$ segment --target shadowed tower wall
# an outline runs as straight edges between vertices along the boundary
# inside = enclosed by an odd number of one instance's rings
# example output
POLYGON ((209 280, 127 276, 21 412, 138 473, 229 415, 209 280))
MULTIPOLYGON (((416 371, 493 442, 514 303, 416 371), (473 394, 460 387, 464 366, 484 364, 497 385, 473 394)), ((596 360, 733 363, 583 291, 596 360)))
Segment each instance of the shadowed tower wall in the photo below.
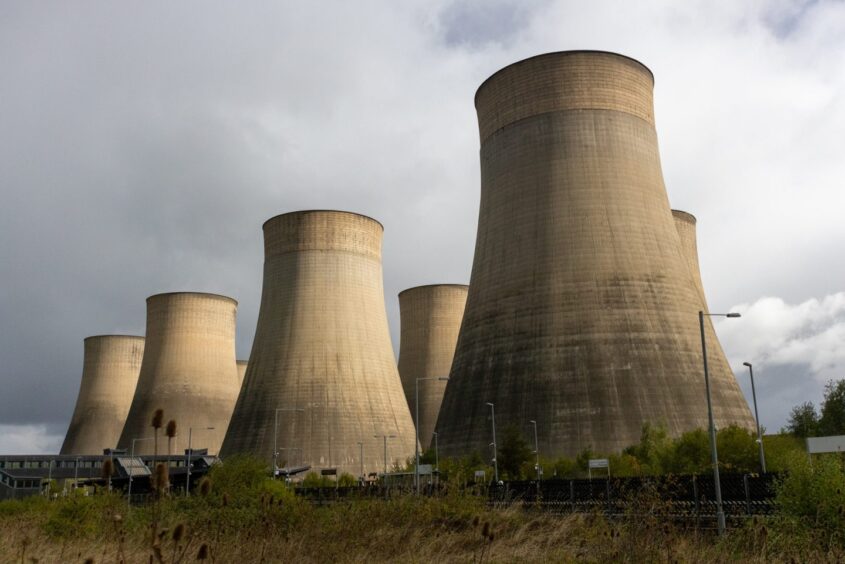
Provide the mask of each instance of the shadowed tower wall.
MULTIPOLYGON (((572 456, 588 447, 600 452, 617 451, 638 441, 643 422, 664 422, 672 435, 707 425, 697 312, 701 301, 680 245, 662 178, 653 111, 653 74, 634 59, 603 52, 564 52, 538 56, 503 68, 482 84, 475 97, 481 143, 481 198, 476 246, 467 304, 449 381, 437 425, 441 450, 449 456, 475 451, 486 453, 491 437, 488 401, 495 403, 497 427, 516 426, 529 436, 529 420, 537 420, 541 453, 572 456)), ((751 413, 733 377, 713 377, 713 387, 721 392, 716 422, 721 426, 734 422, 752 427, 751 413)))
POLYGON ((127 417, 138 380, 144 348, 144 337, 123 335, 88 336, 84 341, 84 362, 81 382, 75 409, 60 454, 65 455, 98 455, 108 448, 115 448, 127 417))
POLYGON ((388 465, 406 460, 415 450, 414 426, 403 393, 389 334, 384 297, 381 258, 383 228, 377 221, 358 214, 334 211, 304 211, 279 215, 264 223, 265 257, 262 296, 255 338, 241 394, 221 454, 250 453, 271 461, 276 444, 279 465, 309 464, 315 469, 337 467, 339 471, 359 475, 361 471, 359 441, 364 443, 364 472, 384 470, 384 440, 373 435, 396 435, 388 441, 388 465))
MULTIPOLYGON (((171 419, 176 421, 178 435, 172 442, 172 453, 183 452, 188 445, 189 428, 193 428, 192 448, 208 448, 210 454, 218 454, 239 391, 235 349, 235 332, 237 303, 233 298, 212 294, 183 292, 154 295, 147 299, 146 345, 137 388, 118 447, 129 449, 133 438, 153 437, 151 422, 156 409, 163 409, 165 425, 171 419)), ((135 453, 153 453, 154 441, 136 441, 135 453)), ((159 431, 159 453, 167 453, 167 441, 163 429, 159 431)))
POLYGON ((419 433, 421 448, 425 450, 430 446, 446 383, 436 379, 448 377, 450 370, 466 301, 467 285, 444 284, 421 286, 405 290, 399 294, 401 325, 400 351, 398 366, 403 387, 412 416, 416 417, 417 378, 426 378, 419 382, 419 433))

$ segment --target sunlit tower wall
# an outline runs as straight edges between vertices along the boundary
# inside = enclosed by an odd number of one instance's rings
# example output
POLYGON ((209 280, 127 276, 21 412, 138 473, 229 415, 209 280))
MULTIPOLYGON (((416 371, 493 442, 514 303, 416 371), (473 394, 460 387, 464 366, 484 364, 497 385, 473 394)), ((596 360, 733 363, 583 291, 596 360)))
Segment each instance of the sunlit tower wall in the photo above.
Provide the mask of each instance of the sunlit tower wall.
MULTIPOLYGON (((181 292, 154 295, 147 299, 146 344, 137 387, 127 419, 119 440, 118 447, 130 449, 133 438, 153 437, 151 422, 156 409, 163 409, 164 421, 176 420, 178 436, 171 443, 173 453, 183 452, 188 446, 189 429, 193 428, 191 448, 207 448, 210 454, 217 454, 225 434, 239 391, 235 349, 235 334, 237 303, 234 299, 215 294, 181 292)), ((154 452, 154 440, 136 441, 135 452, 145 454, 154 452)), ((167 453, 168 443, 161 428, 158 444, 160 454, 167 453)))
POLYGON ((430 445, 451 365, 466 302, 467 285, 441 284, 415 287, 402 291, 399 296, 401 327, 398 367, 403 387, 412 416, 416 418, 416 406, 417 390, 419 395, 419 436, 422 449, 428 449, 430 445))
MULTIPOLYGON (((497 427, 516 426, 530 438, 530 420, 537 420, 541 453, 572 456, 588 447, 598 452, 614 452, 638 441, 643 422, 663 423, 673 435, 708 424, 697 313, 702 302, 681 249, 662 178, 653 110, 653 75, 641 62, 613 53, 575 51, 540 55, 503 68, 482 84, 475 96, 481 143, 481 198, 476 246, 465 315, 437 426, 442 452, 459 456, 475 450, 487 454, 492 437, 489 402, 495 403, 497 427)), ((712 383, 718 397, 717 424, 754 424, 734 376, 714 373, 712 383)))
MULTIPOLYGON (((701 274, 697 242, 697 221, 694 215, 680 210, 672 210, 673 219, 680 238, 682 255, 686 261, 700 298, 698 310, 709 312, 701 274)), ((705 317, 705 334, 708 347, 708 370, 717 381, 733 381, 734 376, 720 343, 717 337, 710 317, 705 317)), ((732 404, 733 387, 724 386, 712 389, 714 400, 714 413, 724 420, 731 420, 731 413, 722 413, 727 405, 729 408, 732 404), (729 397, 724 397, 726 392, 729 397)))
POLYGON ((108 448, 115 448, 126 420, 137 384, 144 348, 144 337, 125 335, 103 335, 87 337, 84 341, 84 355, 82 377, 76 404, 67 433, 60 451, 61 455, 98 455, 108 448))
POLYGON ((248 361, 244 360, 237 360, 238 385, 239 389, 242 385, 248 363, 248 361))
POLYGON ((316 210, 288 213, 274 217, 264 224, 265 257, 262 296, 255 337, 241 393, 222 450, 222 456, 246 452, 272 461, 275 448, 278 466, 308 464, 317 470, 330 467, 359 476, 361 470, 361 446, 365 472, 384 470, 384 435, 389 435, 387 464, 402 463, 415 451, 414 427, 402 389, 388 327, 384 295, 381 258, 383 229, 380 223, 368 217, 349 212, 316 210))

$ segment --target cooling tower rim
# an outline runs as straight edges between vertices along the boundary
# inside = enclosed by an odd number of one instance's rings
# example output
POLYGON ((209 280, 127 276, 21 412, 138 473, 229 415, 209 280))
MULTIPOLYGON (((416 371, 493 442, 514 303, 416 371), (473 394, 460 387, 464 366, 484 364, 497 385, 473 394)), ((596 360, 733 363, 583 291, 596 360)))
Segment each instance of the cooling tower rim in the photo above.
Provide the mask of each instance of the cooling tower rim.
POLYGON ((495 77, 501 73, 511 68, 533 60, 545 57, 563 55, 592 54, 597 54, 610 55, 629 60, 635 63, 647 71, 650 76, 653 84, 655 83, 654 73, 644 63, 632 57, 611 51, 586 49, 584 50, 566 50, 543 53, 526 58, 509 64, 496 71, 481 83, 477 89, 474 96, 474 104, 477 106, 478 97, 481 90, 495 77))
POLYGON ((152 295, 146 298, 146 302, 149 304, 151 300, 168 296, 174 296, 178 295, 193 296, 221 299, 229 301, 233 303, 237 306, 239 301, 231 297, 220 294, 204 292, 178 291, 173 292, 165 292, 152 295))
POLYGON ((124 334, 101 334, 97 335, 92 335, 84 338, 83 341, 87 341, 91 339, 113 338, 117 338, 136 339, 145 340, 145 336, 124 334))
POLYGON ((671 210, 673 216, 692 224, 696 224, 697 220, 696 216, 690 213, 683 210, 675 209, 671 210))
POLYGON ((262 230, 264 230, 269 223, 285 216, 313 213, 330 213, 347 214, 361 217, 376 223, 381 227, 382 231, 384 231, 384 225, 379 221, 371 217, 361 213, 343 210, 329 209, 308 209, 306 210, 299 210, 276 215, 266 220, 262 225, 262 230))
POLYGON ((468 288, 470 286, 468 284, 448 283, 444 283, 440 284, 428 284, 411 287, 403 290, 399 292, 397 296, 400 297, 404 294, 411 291, 416 290, 427 288, 442 287, 468 288))

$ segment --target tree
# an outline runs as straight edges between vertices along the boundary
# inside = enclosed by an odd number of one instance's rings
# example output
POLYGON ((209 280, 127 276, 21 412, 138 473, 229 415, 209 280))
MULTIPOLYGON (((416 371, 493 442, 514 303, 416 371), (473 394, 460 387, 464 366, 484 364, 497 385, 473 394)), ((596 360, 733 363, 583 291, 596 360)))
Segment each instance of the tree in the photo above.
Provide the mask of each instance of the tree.
POLYGON ((815 436, 818 430, 819 418, 814 405, 812 402, 806 402, 793 408, 787 422, 786 431, 799 438, 803 438, 815 436))
POLYGON ((830 435, 841 435, 845 434, 845 380, 834 381, 830 380, 825 387, 824 399, 821 408, 821 412, 818 422, 818 434, 825 436, 830 435))
POLYGON ((531 459, 533 452, 518 427, 514 425, 510 425, 504 429, 500 445, 498 447, 498 462, 499 468, 505 477, 512 479, 520 479, 522 466, 531 459))

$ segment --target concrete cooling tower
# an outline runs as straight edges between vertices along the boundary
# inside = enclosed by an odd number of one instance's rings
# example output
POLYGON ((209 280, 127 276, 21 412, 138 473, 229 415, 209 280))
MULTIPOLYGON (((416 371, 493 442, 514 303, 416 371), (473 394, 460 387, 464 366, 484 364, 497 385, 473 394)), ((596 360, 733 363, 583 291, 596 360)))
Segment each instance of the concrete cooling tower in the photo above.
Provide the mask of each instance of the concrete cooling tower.
MULTIPOLYGON (((501 69, 481 85, 475 97, 481 141, 481 198, 476 246, 465 315, 437 426, 441 451, 452 456, 479 450, 486 454, 492 438, 489 402, 494 403, 497 427, 514 425, 529 436, 531 419, 537 421, 541 453, 572 456, 590 446, 595 452, 615 452, 639 440, 643 422, 664 423, 672 434, 708 425, 697 314, 703 303, 682 250, 663 182, 653 112, 653 75, 636 60, 612 53, 575 51, 536 56, 501 69)), ((718 373, 712 377, 718 426, 733 423, 753 427, 750 411, 732 374, 718 373)))
MULTIPOLYGON (((146 344, 136 392, 118 446, 129 450, 133 438, 153 437, 151 422, 156 409, 163 409, 165 423, 172 419, 176 421, 178 437, 173 441, 173 453, 181 452, 188 447, 188 430, 192 428, 192 448, 207 448, 212 455, 219 452, 239 391, 235 351, 235 333, 237 302, 232 298, 212 294, 183 292, 154 295, 147 299, 146 344)), ((153 453, 154 441, 136 441, 135 453, 153 453)), ((167 453, 167 441, 159 431, 159 453, 167 453)))
POLYGON ((467 285, 443 284, 414 287, 403 291, 399 295, 401 326, 401 336, 398 368, 405 394, 412 416, 416 417, 417 390, 419 395, 419 435, 421 447, 428 450, 432 438, 451 366, 466 301, 467 285))
POLYGON ((334 211, 302 211, 275 216, 264 224, 265 252, 263 290, 255 338, 243 386, 221 454, 250 453, 271 461, 276 450, 278 466, 309 464, 315 469, 334 467, 357 476, 362 471, 359 442, 363 443, 363 466, 365 472, 384 470, 384 435, 395 437, 388 439, 388 465, 407 460, 415 451, 414 428, 401 386, 387 324, 381 265, 382 226, 376 220, 353 213, 334 211))
POLYGON ((124 335, 91 336, 84 340, 84 357, 82 378, 75 408, 60 454, 65 455, 101 455, 106 448, 115 448, 127 417, 138 380, 144 348, 144 337, 124 335))
MULTIPOLYGON (((706 312, 709 311, 701 275, 697 245, 696 220, 695 216, 687 212, 679 210, 672 210, 675 225, 679 235, 682 255, 686 261, 700 299, 698 309, 706 312)), ((735 378, 714 330, 711 317, 705 317, 705 334, 708 346, 708 372, 712 374, 715 381, 731 381, 735 378)), ((733 387, 726 386, 711 389, 715 410, 732 405, 733 395, 733 387)))
POLYGON ((236 364, 237 364, 238 381, 239 389, 241 385, 242 385, 247 367, 249 361, 241 360, 237 360, 236 364))

